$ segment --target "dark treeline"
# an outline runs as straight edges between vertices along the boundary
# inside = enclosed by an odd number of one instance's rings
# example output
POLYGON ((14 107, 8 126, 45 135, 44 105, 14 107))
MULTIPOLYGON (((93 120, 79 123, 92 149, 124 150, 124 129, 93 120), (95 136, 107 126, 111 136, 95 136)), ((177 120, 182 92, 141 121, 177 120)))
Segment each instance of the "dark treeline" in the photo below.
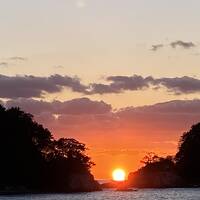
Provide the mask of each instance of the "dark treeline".
POLYGON ((86 146, 74 139, 63 138, 55 140, 49 130, 44 128, 44 127, 33 120, 33 116, 30 114, 22 111, 18 108, 5 109, 4 107, 0 106, 0 139, 0 190, 18 190, 20 187, 30 191, 51 192, 65 192, 98 190, 99 186, 90 173, 90 169, 94 164, 86 154, 86 146))
POLYGON ((200 123, 197 124, 192 126, 190 130, 182 135, 180 139, 177 152, 175 156, 160 157, 153 153, 149 153, 145 156, 141 162, 145 165, 137 171, 129 174, 129 184, 138 187, 189 187, 200 186, 200 123))

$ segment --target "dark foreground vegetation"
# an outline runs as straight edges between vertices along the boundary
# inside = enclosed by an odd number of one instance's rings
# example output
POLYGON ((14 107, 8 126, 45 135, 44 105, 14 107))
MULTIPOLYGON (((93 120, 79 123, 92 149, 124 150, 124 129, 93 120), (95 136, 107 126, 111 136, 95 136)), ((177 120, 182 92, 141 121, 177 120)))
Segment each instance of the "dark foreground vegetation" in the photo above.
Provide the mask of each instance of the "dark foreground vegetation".
POLYGON ((137 171, 129 174, 128 180, 129 186, 139 187, 144 188, 155 188, 178 187, 200 187, 200 123, 192 126, 190 130, 182 135, 179 142, 178 151, 174 157, 168 156, 164 158, 163 157, 159 157, 153 153, 148 153, 142 161, 145 165, 137 171))
POLYGON ((90 172, 90 169, 94 164, 89 157, 85 154, 86 149, 85 145, 73 139, 63 138, 55 140, 48 129, 43 128, 43 126, 35 122, 32 115, 24 112, 17 108, 6 109, 0 105, 0 119, 1 123, 0 128, 1 139, 0 140, 0 188, 1 192, 46 192, 80 192, 100 190, 100 186, 94 179, 90 172))

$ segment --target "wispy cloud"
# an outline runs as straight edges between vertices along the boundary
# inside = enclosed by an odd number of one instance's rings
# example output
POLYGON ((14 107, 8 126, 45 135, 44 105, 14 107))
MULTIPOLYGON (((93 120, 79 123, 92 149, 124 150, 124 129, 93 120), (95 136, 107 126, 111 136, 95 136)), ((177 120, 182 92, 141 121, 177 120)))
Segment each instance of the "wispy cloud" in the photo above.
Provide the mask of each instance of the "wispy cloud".
POLYGON ((15 57, 10 57, 7 59, 14 61, 26 61, 27 59, 28 58, 17 56, 13 56, 15 57))
POLYGON ((8 67, 8 66, 16 64, 16 62, 22 62, 27 61, 27 58, 23 57, 15 56, 12 57, 4 58, 1 59, 2 62, 0 62, 0 67, 8 67))
POLYGON ((173 49, 178 47, 186 49, 190 49, 196 47, 197 45, 193 42, 187 42, 180 40, 176 40, 178 41, 174 41, 169 44, 158 44, 152 45, 151 49, 149 50, 153 51, 157 51, 165 47, 169 47, 173 48, 173 49))
POLYGON ((53 68, 59 69, 63 69, 65 67, 61 65, 56 65, 52 67, 55 67, 53 68))
POLYGON ((164 47, 164 45, 162 44, 158 44, 156 45, 152 45, 152 48, 149 50, 153 51, 156 51, 164 47))
POLYGON ((0 67, 8 67, 9 63, 7 62, 0 62, 0 67))

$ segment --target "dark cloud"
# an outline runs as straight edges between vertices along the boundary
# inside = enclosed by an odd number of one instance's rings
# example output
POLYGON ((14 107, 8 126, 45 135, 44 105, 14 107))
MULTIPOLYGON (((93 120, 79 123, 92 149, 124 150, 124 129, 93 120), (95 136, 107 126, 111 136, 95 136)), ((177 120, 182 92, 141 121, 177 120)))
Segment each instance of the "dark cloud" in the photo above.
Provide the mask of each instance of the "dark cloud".
MULTIPOLYGON (((154 136, 158 135, 159 137, 163 134, 167 137, 174 133, 179 134, 184 130, 200 120, 200 99, 192 100, 178 100, 155 104, 153 105, 138 107, 131 107, 123 108, 115 112, 113 111, 111 106, 101 101, 95 101, 85 98, 81 98, 62 102, 51 102, 39 101, 31 99, 19 99, 5 102, 5 107, 18 106, 26 111, 35 114, 35 119, 42 123, 56 133, 79 134, 101 133, 104 134, 120 134, 124 135, 129 134, 135 137, 140 137, 140 132, 147 137, 150 133, 154 136)), ((168 140, 171 140, 169 136, 168 140)))
POLYGON ((90 99, 86 98, 78 98, 80 99, 75 99, 68 101, 63 102, 57 101, 52 102, 53 106, 57 112, 56 114, 69 114, 73 115, 86 114, 102 114, 110 112, 112 108, 111 105, 109 105, 102 101, 91 101, 90 99))
POLYGON ((26 111, 35 114, 47 113, 51 113, 57 115, 67 114, 70 115, 93 114, 102 114, 110 112, 112 109, 111 105, 104 103, 106 102, 100 101, 93 101, 87 98, 80 98, 62 102, 60 101, 56 101, 50 102, 34 100, 35 99, 18 98, 20 99, 15 99, 7 101, 5 105, 7 106, 5 107, 20 107, 26 111))
POLYGON ((96 83, 92 83, 91 85, 90 83, 90 90, 89 94, 102 94, 117 93, 121 93, 121 90, 118 90, 114 88, 110 85, 103 84, 99 83, 100 84, 96 83))
POLYGON ((111 76, 106 79, 108 81, 112 83, 108 84, 91 84, 90 89, 90 94, 100 94, 117 93, 121 93, 128 90, 133 91, 147 89, 153 86, 155 90, 156 89, 163 88, 167 88, 169 92, 176 94, 174 95, 183 94, 190 94, 198 92, 200 92, 200 80, 195 78, 186 76, 182 77, 168 78, 153 78, 152 76, 144 77, 136 75, 132 75, 134 76, 111 76))
POLYGON ((162 44, 158 44, 156 45, 152 45, 152 48, 149 50, 153 51, 156 51, 164 47, 164 45, 162 44))
MULTIPOLYGON (((187 42, 180 40, 176 40, 178 41, 174 41, 169 44, 170 47, 175 48, 180 47, 185 49, 189 49, 197 46, 196 45, 196 44, 192 42, 187 42)), ((155 44, 157 45, 152 45, 152 48, 150 50, 155 52, 156 51, 157 51, 165 47, 165 46, 169 46, 166 44, 155 44)))
POLYGON ((50 82, 56 85, 60 86, 64 86, 72 89, 72 91, 76 92, 85 93, 87 88, 87 87, 80 83, 80 79, 77 77, 75 77, 63 76, 57 74, 53 75, 48 78, 50 82))
POLYGON ((14 98, 23 97, 27 98, 34 97, 41 97, 46 93, 52 93, 61 92, 63 88, 70 88, 72 91, 84 93, 86 91, 87 87, 81 84, 79 79, 76 77, 63 76, 59 75, 56 74, 48 77, 26 76, 10 76, 0 75, 0 98, 14 98))
POLYGON ((146 130, 148 135, 148 132, 153 130, 158 132, 159 136, 163 132, 168 131, 168 134, 178 131, 182 131, 187 128, 188 128, 193 124, 199 122, 200 118, 200 100, 174 100, 176 101, 171 101, 152 105, 148 106, 136 107, 130 107, 122 109, 116 113, 121 122, 121 126, 125 128, 139 130, 146 130))
POLYGON ((114 126, 113 122, 114 122, 116 118, 112 112, 112 106, 102 101, 93 101, 87 98, 80 98, 62 102, 58 101, 49 102, 41 101, 30 99, 24 99, 20 99, 10 100, 3 104, 8 108, 13 107, 19 107, 26 111, 34 114, 35 119, 57 133, 60 132, 64 132, 68 131, 71 133, 79 133, 81 129, 83 131, 93 132, 97 132, 102 129, 107 130, 114 126))
POLYGON ((17 98, 31 98, 33 97, 42 98, 47 92, 48 94, 61 92, 65 88, 70 89, 74 92, 77 92, 86 95, 101 94, 122 93, 126 91, 135 91, 147 89, 152 88, 156 89, 163 88, 167 88, 168 92, 172 93, 176 95, 181 94, 190 94, 200 92, 200 79, 195 78, 187 76, 182 77, 168 78, 165 77, 161 78, 155 78, 151 76, 143 77, 138 75, 128 76, 110 76, 106 78, 107 84, 97 83, 92 83, 88 85, 82 84, 79 78, 75 77, 63 76, 56 74, 48 77, 28 76, 10 76, 0 75, 0 98, 10 98, 8 99, 17 98))
MULTIPOLYGON (((104 102, 100 101, 93 101, 89 99, 85 98, 81 98, 62 102, 58 101, 49 102, 39 101, 31 99, 22 99, 9 101, 4 104, 8 108, 14 106, 20 107, 26 111, 34 114, 34 119, 43 124, 51 130, 57 135, 67 133, 70 138, 75 134, 78 134, 82 132, 83 136, 86 132, 91 133, 96 133, 103 130, 107 130, 114 126, 113 121, 114 123, 114 117, 112 111, 112 107, 104 102)), ((61 136, 66 136, 65 134, 61 136)))
POLYGON ((26 111, 27 112, 29 112, 35 115, 35 114, 38 115, 42 113, 50 113, 54 114, 54 109, 52 105, 52 103, 40 100, 40 101, 38 100, 22 98, 20 98, 16 99, 8 100, 5 105, 7 108, 14 107, 19 107, 26 111))
POLYGON ((126 90, 133 90, 131 91, 137 90, 141 90, 149 87, 149 83, 152 79, 152 77, 148 77, 144 78, 142 76, 134 75, 132 76, 111 76, 106 79, 107 81, 111 82, 111 83, 107 85, 105 84, 91 84, 90 93, 92 94, 96 94, 96 93, 100 94, 113 93, 120 93, 126 90))
POLYGON ((167 78, 154 79, 153 84, 159 86, 159 85, 163 86, 169 90, 171 92, 178 95, 179 94, 186 94, 200 92, 200 80, 198 79, 186 76, 183 77, 167 78))
POLYGON ((159 103, 152 105, 136 107, 129 107, 122 109, 119 110, 118 114, 135 113, 150 113, 159 114, 157 113, 164 114, 200 114, 200 99, 196 99, 192 100, 174 100, 166 102, 160 103, 159 103))
POLYGON ((178 41, 172 42, 171 41, 170 45, 172 48, 181 47, 185 49, 189 49, 195 47, 196 45, 192 42, 185 42, 180 40, 176 40, 178 41))

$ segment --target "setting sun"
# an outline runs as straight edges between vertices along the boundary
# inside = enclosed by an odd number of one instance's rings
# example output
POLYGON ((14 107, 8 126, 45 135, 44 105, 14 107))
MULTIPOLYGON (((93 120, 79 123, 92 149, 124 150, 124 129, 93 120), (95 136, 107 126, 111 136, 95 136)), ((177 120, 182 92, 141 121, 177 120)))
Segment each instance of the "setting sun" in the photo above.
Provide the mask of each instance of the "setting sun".
POLYGON ((122 169, 115 169, 112 174, 113 180, 116 181, 124 181, 125 179, 125 175, 126 177, 125 171, 122 169))

